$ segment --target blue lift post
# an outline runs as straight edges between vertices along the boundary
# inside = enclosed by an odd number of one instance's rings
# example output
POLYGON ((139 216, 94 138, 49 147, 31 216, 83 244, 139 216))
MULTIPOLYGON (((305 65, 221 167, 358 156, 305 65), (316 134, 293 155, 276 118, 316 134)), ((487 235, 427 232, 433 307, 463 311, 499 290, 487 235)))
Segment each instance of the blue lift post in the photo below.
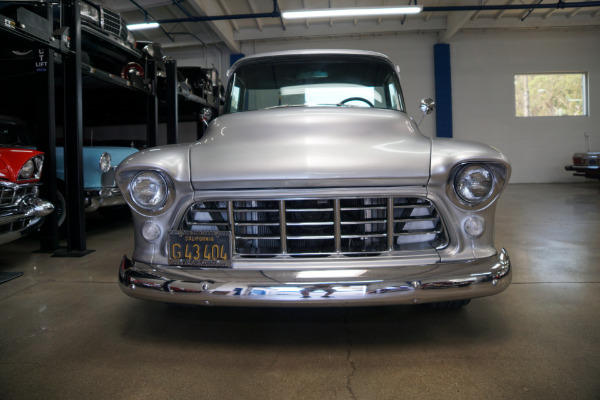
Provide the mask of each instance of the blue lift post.
POLYGON ((435 87, 436 115, 436 125, 437 129, 436 136, 439 137, 453 138, 452 101, 450 49, 450 45, 442 43, 434 45, 434 65, 435 87))

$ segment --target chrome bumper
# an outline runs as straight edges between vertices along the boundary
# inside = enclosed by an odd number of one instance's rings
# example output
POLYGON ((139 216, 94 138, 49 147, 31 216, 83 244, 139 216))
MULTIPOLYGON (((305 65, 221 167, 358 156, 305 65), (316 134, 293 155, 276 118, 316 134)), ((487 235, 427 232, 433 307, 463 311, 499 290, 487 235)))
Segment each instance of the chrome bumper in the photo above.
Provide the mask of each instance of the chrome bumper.
POLYGON ((22 200, 19 205, 8 209, 0 209, 0 216, 0 245, 17 239, 29 233, 37 228, 43 221, 42 217, 46 216, 54 210, 54 206, 50 202, 42 200, 38 198, 28 197, 22 200))
POLYGON ((85 196, 84 203, 86 212, 93 212, 97 210, 102 207, 117 206, 127 204, 122 194, 118 188, 114 187, 115 188, 104 188, 100 190, 85 190, 85 196))
POLYGON ((510 258, 503 248, 497 255, 487 258, 464 262, 441 263, 429 265, 369 268, 364 266, 347 270, 325 269, 313 271, 291 270, 199 269, 152 266, 131 261, 125 255, 121 261, 119 277, 121 289, 129 296, 140 299, 185 304, 230 306, 315 307, 355 306, 428 303, 467 299, 492 295, 501 292, 508 287, 512 278, 510 258))

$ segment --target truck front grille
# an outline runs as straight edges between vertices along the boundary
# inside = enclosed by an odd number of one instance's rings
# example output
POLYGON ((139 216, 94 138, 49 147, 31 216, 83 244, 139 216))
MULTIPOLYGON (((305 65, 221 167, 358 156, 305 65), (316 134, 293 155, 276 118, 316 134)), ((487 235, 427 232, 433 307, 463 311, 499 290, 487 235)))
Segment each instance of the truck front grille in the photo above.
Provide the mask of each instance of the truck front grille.
POLYGON ((201 231, 231 231, 234 242, 233 247, 234 255, 245 257, 271 257, 275 256, 312 257, 336 255, 353 256, 371 256, 401 251, 429 250, 445 247, 448 241, 444 225, 434 204, 425 197, 363 197, 357 198, 315 199, 286 199, 202 201, 195 203, 189 208, 178 229, 201 231))

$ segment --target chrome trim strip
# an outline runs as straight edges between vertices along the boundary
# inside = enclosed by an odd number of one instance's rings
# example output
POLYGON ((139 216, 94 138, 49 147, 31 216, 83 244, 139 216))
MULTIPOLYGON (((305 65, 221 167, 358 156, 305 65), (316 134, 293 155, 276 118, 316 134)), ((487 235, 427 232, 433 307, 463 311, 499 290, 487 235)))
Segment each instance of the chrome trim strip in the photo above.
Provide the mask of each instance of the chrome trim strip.
POLYGON ((334 219, 333 223, 334 227, 335 252, 339 254, 342 253, 341 244, 342 235, 341 232, 341 218, 340 203, 340 199, 336 198, 334 201, 334 216, 333 214, 334 219))
POLYGON ((393 251, 394 247, 394 209, 393 198, 389 197, 387 200, 387 239, 388 251, 393 251))
POLYGON ((287 254, 287 230, 286 228, 287 224, 286 217, 285 200, 279 200, 279 215, 280 237, 280 248, 283 255, 287 254))

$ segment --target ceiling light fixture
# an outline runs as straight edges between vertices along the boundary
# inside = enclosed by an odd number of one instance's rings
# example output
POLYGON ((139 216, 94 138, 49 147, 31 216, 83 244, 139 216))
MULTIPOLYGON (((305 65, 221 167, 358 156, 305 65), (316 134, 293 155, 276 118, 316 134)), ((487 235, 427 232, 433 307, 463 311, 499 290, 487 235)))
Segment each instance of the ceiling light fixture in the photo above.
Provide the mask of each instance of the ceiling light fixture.
POLYGON ((130 31, 139 30, 150 29, 157 28, 159 27, 159 23, 155 22, 144 22, 146 23, 142 23, 127 25, 127 27, 130 31))
POLYGON ((393 7, 361 7, 345 9, 326 9, 304 10, 288 11, 282 12, 282 18, 287 19, 327 18, 342 17, 378 16, 395 15, 416 14, 422 12, 422 6, 416 5, 415 6, 393 7))

